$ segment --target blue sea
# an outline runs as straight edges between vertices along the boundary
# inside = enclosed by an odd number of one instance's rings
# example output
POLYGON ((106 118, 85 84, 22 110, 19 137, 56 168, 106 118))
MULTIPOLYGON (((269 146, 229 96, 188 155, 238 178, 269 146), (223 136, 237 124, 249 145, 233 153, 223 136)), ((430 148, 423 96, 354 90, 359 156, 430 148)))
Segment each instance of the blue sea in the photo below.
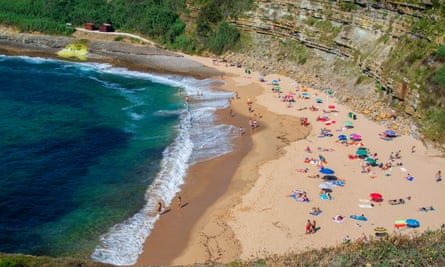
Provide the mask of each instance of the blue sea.
POLYGON ((215 111, 228 106, 231 93, 211 90, 219 81, 210 79, 198 80, 188 77, 138 72, 97 63, 76 63, 51 59, 24 57, 0 56, 0 252, 19 253, 36 255, 90 257, 94 260, 119 265, 127 265, 135 263, 146 239, 159 216, 156 211, 158 200, 169 205, 183 182, 188 168, 195 163, 216 157, 232 151, 233 125, 215 125, 215 111), (190 104, 186 106, 184 98, 187 94, 191 98, 190 104))

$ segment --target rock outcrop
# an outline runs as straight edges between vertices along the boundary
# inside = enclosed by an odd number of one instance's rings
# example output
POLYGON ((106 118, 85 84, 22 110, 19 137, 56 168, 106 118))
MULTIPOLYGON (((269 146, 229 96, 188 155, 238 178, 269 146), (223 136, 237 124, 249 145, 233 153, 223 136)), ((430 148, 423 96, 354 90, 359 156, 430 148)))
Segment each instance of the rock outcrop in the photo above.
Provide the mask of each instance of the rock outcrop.
POLYGON ((416 112, 420 101, 418 88, 427 87, 422 79, 416 80, 403 70, 395 68, 387 62, 393 61, 392 57, 403 56, 395 54, 403 38, 420 40, 437 45, 443 42, 445 34, 439 31, 433 32, 428 35, 424 34, 415 24, 424 17, 432 21, 437 19, 428 13, 434 6, 427 0, 410 3, 406 1, 331 1, 309 0, 295 1, 277 0, 257 1, 256 8, 245 13, 242 17, 231 20, 232 24, 249 34, 254 49, 224 55, 224 61, 239 62, 253 69, 267 73, 276 72, 288 75, 302 82, 322 90, 329 88, 334 90, 341 101, 347 102, 355 109, 374 119, 402 132, 417 135, 417 127, 413 126, 415 119, 421 115, 416 112), (388 114, 395 108, 400 115, 396 121, 388 120, 388 114))

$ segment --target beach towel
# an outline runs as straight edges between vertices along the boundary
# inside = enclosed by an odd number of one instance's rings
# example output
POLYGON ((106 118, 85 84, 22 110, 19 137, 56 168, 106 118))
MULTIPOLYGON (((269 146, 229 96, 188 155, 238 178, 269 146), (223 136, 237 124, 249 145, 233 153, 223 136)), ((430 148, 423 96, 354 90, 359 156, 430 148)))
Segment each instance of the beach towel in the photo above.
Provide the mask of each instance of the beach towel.
POLYGON ((330 181, 325 183, 330 184, 333 186, 337 186, 342 187, 344 186, 344 182, 339 180, 333 180, 335 181, 330 181))
POLYGON ((422 212, 434 211, 435 209, 435 208, 431 206, 432 207, 423 207, 418 210, 422 212))
POLYGON ((375 206, 371 203, 367 203, 369 204, 363 203, 361 203, 357 205, 361 208, 372 208, 375 206))
POLYGON ((319 212, 313 212, 315 211, 309 212, 310 215, 317 216, 321 214, 322 212, 322 210, 317 211, 319 212))
POLYGON ((320 194, 321 199, 324 200, 329 200, 328 196, 325 194, 320 194))
POLYGON ((338 215, 334 217, 333 216, 332 220, 337 223, 342 223, 344 220, 344 216, 338 215))
POLYGON ((396 220, 394 223, 394 227, 397 229, 406 227, 407 226, 406 221, 407 220, 396 220))
POLYGON ((350 218, 356 220, 362 221, 366 221, 368 220, 365 216, 361 215, 350 215, 350 218))

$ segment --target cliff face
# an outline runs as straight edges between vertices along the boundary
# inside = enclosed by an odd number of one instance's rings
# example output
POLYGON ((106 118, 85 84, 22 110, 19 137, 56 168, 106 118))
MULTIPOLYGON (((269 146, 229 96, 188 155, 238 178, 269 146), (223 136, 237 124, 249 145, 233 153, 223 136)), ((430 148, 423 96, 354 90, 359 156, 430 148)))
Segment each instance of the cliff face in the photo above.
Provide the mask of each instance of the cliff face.
MULTIPOLYGON (((306 0, 296 1, 276 0, 268 1, 258 1, 255 9, 245 13, 243 17, 230 21, 237 27, 251 34, 252 46, 256 47, 254 56, 250 51, 250 56, 257 57, 257 62, 246 62, 254 68, 260 63, 259 59, 275 58, 287 67, 277 66, 293 73, 296 78, 314 82, 315 78, 320 81, 319 87, 335 87, 331 81, 335 80, 339 90, 348 90, 347 95, 355 95, 362 97, 381 88, 387 105, 397 105, 401 112, 410 115, 416 115, 420 99, 419 90, 426 87, 424 76, 411 73, 409 68, 415 64, 422 64, 409 61, 409 56, 418 59, 425 58, 444 41, 444 32, 438 27, 420 27, 420 22, 435 24, 439 19, 433 14, 434 8, 429 0, 416 1, 412 4, 394 1, 340 1, 306 0), (292 53, 301 48, 290 48, 290 40, 303 45, 310 50, 309 54, 317 54, 318 63, 314 63, 315 57, 306 55, 307 60, 292 62, 288 61, 292 53), (408 47, 414 43, 420 44, 419 51, 404 49, 402 43, 408 47), (285 45, 289 46, 280 56, 276 50, 285 45), (281 44, 272 45, 273 39, 279 39, 281 44), (357 80, 362 74, 373 79, 371 80, 364 78, 357 80), (344 80, 354 79, 353 83, 344 80), (266 36, 271 37, 265 42, 266 36), (263 46, 263 50, 257 48, 263 46), (362 80, 367 82, 360 84, 362 80)), ((229 54, 226 58, 233 59, 229 54)))

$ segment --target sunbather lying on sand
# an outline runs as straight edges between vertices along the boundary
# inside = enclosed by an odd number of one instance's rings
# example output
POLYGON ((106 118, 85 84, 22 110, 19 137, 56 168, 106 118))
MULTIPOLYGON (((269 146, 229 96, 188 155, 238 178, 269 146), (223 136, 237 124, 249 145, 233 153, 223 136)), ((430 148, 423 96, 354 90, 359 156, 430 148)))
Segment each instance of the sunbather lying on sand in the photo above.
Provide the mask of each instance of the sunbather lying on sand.
POLYGON ((404 204, 406 202, 402 199, 392 199, 388 200, 388 202, 391 206, 392 205, 404 204))
POLYGON ((419 211, 426 212, 430 211, 434 211, 435 210, 433 206, 429 206, 431 207, 423 207, 419 208, 419 211))

